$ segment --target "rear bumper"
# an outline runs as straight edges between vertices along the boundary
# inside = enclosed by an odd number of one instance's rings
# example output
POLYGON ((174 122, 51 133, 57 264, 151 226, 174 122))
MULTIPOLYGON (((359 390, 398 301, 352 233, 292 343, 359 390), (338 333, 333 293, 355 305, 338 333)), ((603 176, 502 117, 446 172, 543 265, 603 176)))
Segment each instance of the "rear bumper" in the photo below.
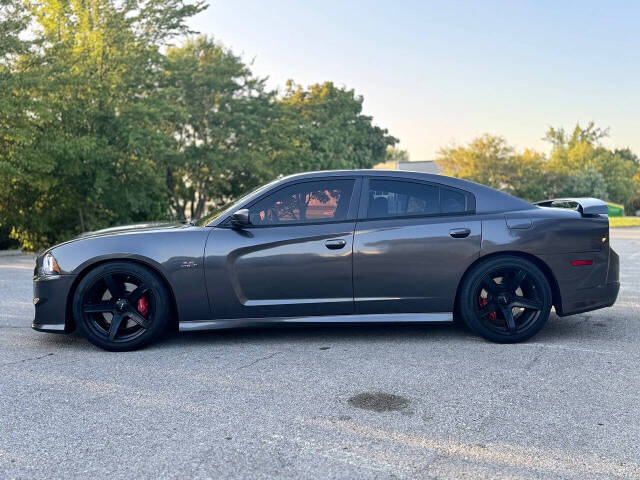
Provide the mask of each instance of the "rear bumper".
POLYGON ((579 290, 573 292, 572 296, 564 301, 562 305, 562 311, 557 311, 559 316, 564 316, 576 314, 612 306, 616 301, 621 283, 617 282, 600 285, 596 287, 579 290))
POLYGON ((612 306, 616 301, 620 287, 619 278, 619 258, 615 251, 608 246, 599 252, 588 252, 576 254, 562 254, 548 257, 553 268, 560 291, 559 302, 555 303, 556 313, 560 316, 565 316, 612 306), (585 266, 571 266, 571 260, 581 258, 593 259, 593 265, 585 266))
POLYGON ((35 330, 44 332, 61 333, 70 333, 70 325, 67 321, 67 301, 69 293, 75 279, 76 275, 52 275, 50 276, 34 277, 33 287, 33 291, 35 310, 35 316, 31 326, 35 330))

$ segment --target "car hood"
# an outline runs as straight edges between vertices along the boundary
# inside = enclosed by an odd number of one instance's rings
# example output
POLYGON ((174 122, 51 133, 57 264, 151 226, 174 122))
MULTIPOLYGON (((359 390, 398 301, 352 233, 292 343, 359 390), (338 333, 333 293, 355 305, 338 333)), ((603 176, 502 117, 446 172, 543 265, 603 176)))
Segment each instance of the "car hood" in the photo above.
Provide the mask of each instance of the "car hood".
POLYGON ((142 223, 116 226, 90 232, 86 232, 75 238, 81 239, 111 235, 125 234, 129 233, 144 232, 156 230, 166 231, 172 229, 188 227, 190 225, 180 222, 148 222, 142 223))
POLYGON ((142 223, 118 226, 111 227, 95 231, 86 232, 76 237, 48 248, 38 254, 41 256, 65 245, 79 241, 94 238, 132 234, 150 232, 166 232, 172 230, 177 230, 191 227, 189 223, 175 222, 148 222, 142 223))

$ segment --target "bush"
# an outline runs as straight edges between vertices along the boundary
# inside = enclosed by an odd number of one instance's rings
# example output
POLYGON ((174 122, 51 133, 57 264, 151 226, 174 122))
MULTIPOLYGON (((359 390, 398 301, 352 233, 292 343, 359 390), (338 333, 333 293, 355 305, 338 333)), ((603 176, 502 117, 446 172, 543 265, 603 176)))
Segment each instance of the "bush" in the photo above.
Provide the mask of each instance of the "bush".
POLYGON ((593 169, 587 169, 569 174, 564 179, 557 187, 557 191, 556 196, 567 197, 592 197, 607 200, 607 184, 605 178, 597 171, 593 169))
POLYGON ((18 242, 10 237, 10 233, 11 231, 8 227, 0 226, 0 250, 15 249, 19 247, 18 242))

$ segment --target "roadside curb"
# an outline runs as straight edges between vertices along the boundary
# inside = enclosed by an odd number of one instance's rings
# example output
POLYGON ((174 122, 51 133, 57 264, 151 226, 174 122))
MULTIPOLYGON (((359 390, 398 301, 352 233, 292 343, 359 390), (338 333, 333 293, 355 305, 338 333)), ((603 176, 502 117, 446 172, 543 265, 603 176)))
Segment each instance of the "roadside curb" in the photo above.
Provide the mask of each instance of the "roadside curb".
POLYGON ((9 256, 15 256, 24 255, 22 251, 17 249, 13 250, 0 250, 0 257, 9 256))

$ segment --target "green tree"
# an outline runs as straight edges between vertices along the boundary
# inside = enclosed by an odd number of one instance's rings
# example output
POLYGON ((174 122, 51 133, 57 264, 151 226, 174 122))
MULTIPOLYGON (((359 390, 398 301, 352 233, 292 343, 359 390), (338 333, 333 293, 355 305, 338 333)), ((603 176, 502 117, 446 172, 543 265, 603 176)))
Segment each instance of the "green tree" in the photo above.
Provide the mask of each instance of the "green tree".
POLYGON ((364 115, 362 111, 363 98, 352 90, 336 87, 331 81, 304 88, 290 80, 278 104, 278 118, 273 122, 271 136, 274 147, 272 169, 276 174, 289 174, 312 170, 367 168, 385 160, 387 147, 397 144, 397 139, 388 134, 387 130, 374 125, 372 117, 364 115))
POLYGON ((386 157, 384 161, 403 162, 407 162, 410 160, 408 152, 404 150, 391 146, 387 146, 386 153, 386 157))
POLYGON ((163 217, 169 214, 168 199, 162 194, 164 179, 156 161, 171 144, 160 127, 169 110, 157 89, 164 60, 161 49, 173 38, 187 32, 185 19, 204 8, 201 3, 188 3, 181 0, 149 0, 143 3, 112 0, 81 1, 81 0, 34 2, 30 13, 37 26, 34 30, 34 47, 18 55, 11 66, 16 75, 26 75, 31 81, 21 86, 19 95, 30 98, 29 127, 34 133, 30 142, 3 163, 1 174, 9 186, 1 201, 6 219, 24 246, 35 247, 68 237, 81 231, 113 224, 163 217))
POLYGON ((24 3, 20 0, 6 0, 0 7, 0 128, 0 231, 9 229, 25 248, 38 248, 86 231, 116 224, 177 216, 182 219, 201 216, 207 208, 215 208, 263 182, 284 174, 317 169, 368 168, 386 158, 386 149, 398 141, 362 113, 362 96, 328 82, 303 88, 289 81, 283 94, 266 90, 264 79, 256 78, 241 59, 206 37, 191 38, 175 48, 170 42, 189 33, 184 20, 204 8, 201 0, 146 0, 142 2, 114 0, 52 0, 24 3))
POLYGON ((638 165, 630 151, 622 150, 612 151, 603 147, 600 141, 608 136, 608 130, 598 129, 592 121, 584 128, 577 123, 570 135, 561 128, 557 129, 550 128, 544 138, 552 144, 552 149, 549 160, 549 168, 562 179, 574 178, 579 179, 595 178, 591 174, 577 175, 581 172, 592 170, 597 171, 605 181, 606 187, 604 198, 617 203, 626 204, 637 195, 638 185, 634 180, 634 176, 638 171, 638 165))
POLYGON ((12 179, 20 172, 13 165, 16 153, 22 148, 29 143, 33 133, 29 126, 29 98, 20 91, 20 86, 28 82, 29 78, 14 68, 15 59, 29 50, 31 42, 25 39, 24 33, 30 22, 29 12, 22 0, 4 0, 0 5, 0 249, 16 246, 15 242, 9 239, 12 227, 8 219, 11 214, 17 207, 15 200, 10 194, 12 179))
POLYGON ((516 154, 514 148, 508 145, 504 137, 485 134, 462 146, 456 145, 442 148, 437 152, 436 162, 444 174, 477 182, 495 188, 504 190, 511 193, 517 188, 514 181, 513 175, 516 162, 516 154))
POLYGON ((562 180, 556 187, 556 191, 554 196, 561 197, 593 197, 607 200, 607 184, 605 178, 595 169, 589 168, 584 170, 580 170, 573 172, 562 178, 562 180))
POLYGON ((173 209, 179 218, 200 218, 207 207, 216 208, 252 188, 273 175, 267 164, 270 148, 268 132, 274 115, 273 94, 265 89, 265 80, 254 77, 246 64, 238 57, 206 36, 188 39, 182 46, 168 49, 164 84, 174 112, 166 126, 168 133, 176 139, 172 153, 166 157, 166 183, 173 209))
POLYGON ((461 146, 455 145, 443 148, 438 153, 436 161, 445 174, 478 182, 504 191, 529 201, 533 201, 558 196, 594 196, 626 205, 629 211, 633 210, 640 186, 640 174, 638 158, 628 149, 611 151, 602 145, 600 141, 608 135, 608 131, 596 127, 592 122, 585 127, 578 125, 569 133, 562 128, 549 128, 544 138, 553 145, 548 159, 544 154, 526 148, 521 154, 510 146, 503 137, 486 134, 473 140, 469 144, 461 146))
MULTIPOLYGON (((387 147, 395 144, 398 140, 389 135, 387 130, 373 125, 372 118, 362 114, 362 98, 352 90, 335 87, 330 81, 304 88, 289 80, 283 94, 278 96, 264 90, 263 81, 252 78, 231 53, 217 47, 216 61, 234 68, 213 64, 208 67, 226 73, 228 81, 227 89, 206 87, 201 92, 207 91, 224 99, 225 109, 216 108, 207 114, 216 127, 215 142, 209 143, 187 139, 192 148, 179 148, 180 153, 189 157, 193 151, 196 167, 191 171, 208 184, 207 199, 212 210, 224 201, 235 198, 260 183, 285 175, 313 170, 369 168, 385 159, 387 147), (202 171, 204 149, 209 152, 207 164, 202 171)), ((181 189, 184 198, 196 198, 198 189, 186 190, 194 183, 187 181, 181 189)), ((203 106, 188 106, 187 111, 202 111, 203 106)), ((191 164, 192 160, 177 159, 177 165, 191 164)), ((215 78, 225 78, 223 73, 216 73, 215 78)), ((191 53, 187 53, 186 58, 194 57, 191 53)), ((189 134, 194 130, 188 126, 189 134)))
POLYGON ((625 160, 633 162, 638 167, 633 177, 633 183, 635 187, 635 191, 632 197, 625 206, 626 213, 633 215, 635 212, 640 210, 640 158, 628 148, 617 149, 613 152, 625 160))
POLYGON ((548 170, 547 159, 542 153, 526 148, 521 154, 510 146, 503 137, 485 134, 473 140, 465 146, 454 145, 440 149, 437 156, 436 161, 444 174, 471 180, 501 190, 528 201, 535 201, 547 198, 553 182, 548 170))
POLYGON ((515 154, 512 161, 512 165, 508 177, 509 193, 515 196, 531 202, 539 201, 554 196, 553 189, 555 182, 555 177, 549 169, 547 159, 543 153, 529 149, 525 149, 524 152, 515 154))

